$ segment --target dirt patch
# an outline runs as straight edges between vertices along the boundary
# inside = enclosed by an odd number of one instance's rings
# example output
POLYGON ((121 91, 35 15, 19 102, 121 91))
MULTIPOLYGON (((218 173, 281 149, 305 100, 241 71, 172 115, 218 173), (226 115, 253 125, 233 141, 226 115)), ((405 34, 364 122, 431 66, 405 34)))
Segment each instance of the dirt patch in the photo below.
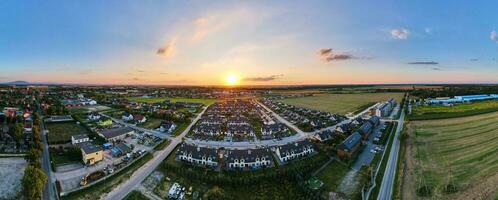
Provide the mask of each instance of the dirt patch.
POLYGON ((406 133, 409 135, 405 141, 405 153, 403 156, 404 159, 403 164, 401 182, 401 199, 417 199, 417 196, 415 192, 414 188, 416 188, 416 184, 415 163, 416 161, 414 153, 416 149, 414 138, 414 133, 413 135, 411 124, 408 123, 406 127, 406 133))
POLYGON ((449 198, 450 199, 461 200, 466 200, 473 199, 471 200, 484 199, 492 199, 498 190, 498 174, 495 174, 495 175, 475 184, 473 184, 462 192, 456 194, 449 198))
POLYGON ((15 199, 21 191, 22 187, 21 186, 21 180, 24 174, 24 171, 27 165, 26 159, 22 158, 0 158, 0 199, 15 199))
POLYGON ((356 178, 358 174, 358 171, 354 170, 350 170, 344 177, 341 183, 338 188, 339 192, 349 195, 353 193, 354 189, 356 188, 357 182, 356 178))

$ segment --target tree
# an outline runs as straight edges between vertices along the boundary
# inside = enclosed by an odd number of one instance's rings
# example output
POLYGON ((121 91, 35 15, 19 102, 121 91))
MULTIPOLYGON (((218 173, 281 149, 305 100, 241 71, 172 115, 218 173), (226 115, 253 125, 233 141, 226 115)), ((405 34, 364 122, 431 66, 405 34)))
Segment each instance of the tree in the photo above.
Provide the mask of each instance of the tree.
POLYGON ((47 177, 43 171, 42 170, 31 165, 28 165, 24 173, 23 180, 22 178, 23 194, 26 199, 40 199, 42 195, 43 190, 46 180, 47 182, 47 177))
POLYGON ((40 160, 42 152, 41 151, 37 149, 31 148, 28 152, 26 159, 29 162, 36 167, 41 167, 40 160))
POLYGON ((14 130, 13 128, 13 136, 18 143, 20 143, 21 139, 22 139, 23 129, 23 125, 22 123, 18 123, 13 126, 14 130))

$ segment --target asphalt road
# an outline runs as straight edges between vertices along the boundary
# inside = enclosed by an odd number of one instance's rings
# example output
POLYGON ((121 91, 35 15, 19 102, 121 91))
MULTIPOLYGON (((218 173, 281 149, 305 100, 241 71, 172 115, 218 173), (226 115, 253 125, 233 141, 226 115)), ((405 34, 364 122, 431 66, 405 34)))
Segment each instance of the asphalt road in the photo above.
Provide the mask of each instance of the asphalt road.
POLYGON ((396 131, 390 153, 387 165, 384 174, 379 192, 377 199, 380 200, 388 200, 392 199, 393 187, 395 177, 396 173, 396 169, 399 151, 400 146, 399 137, 401 131, 403 127, 404 121, 404 109, 402 109, 401 114, 396 131))
POLYGON ((43 193, 43 199, 46 200, 50 200, 57 199, 57 195, 55 189, 55 182, 51 168, 50 162, 50 158, 48 148, 48 143, 46 137, 46 133, 44 124, 43 119, 41 121, 40 130, 42 134, 43 147, 42 160, 41 159, 42 168, 45 172, 46 176, 47 175, 48 179, 45 185, 43 193))
POLYGON ((160 151, 155 152, 153 157, 151 161, 150 161, 145 164, 132 174, 128 180, 124 182, 113 188, 113 190, 102 198, 112 200, 120 200, 122 199, 137 186, 150 174, 156 169, 159 165, 176 147, 176 146, 182 142, 182 138, 189 132, 192 127, 200 118, 205 111, 206 107, 201 113, 199 113, 189 126, 178 136, 172 139, 170 144, 164 149, 160 151))

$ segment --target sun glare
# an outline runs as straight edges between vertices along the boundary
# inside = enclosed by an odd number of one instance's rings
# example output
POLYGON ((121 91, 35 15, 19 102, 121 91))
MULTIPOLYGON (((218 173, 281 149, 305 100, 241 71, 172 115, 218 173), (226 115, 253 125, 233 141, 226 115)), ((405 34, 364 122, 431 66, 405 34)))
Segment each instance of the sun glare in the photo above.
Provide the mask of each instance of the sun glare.
POLYGON ((231 86, 236 85, 238 84, 238 80, 239 80, 237 76, 233 74, 229 74, 226 78, 225 80, 225 84, 231 86))

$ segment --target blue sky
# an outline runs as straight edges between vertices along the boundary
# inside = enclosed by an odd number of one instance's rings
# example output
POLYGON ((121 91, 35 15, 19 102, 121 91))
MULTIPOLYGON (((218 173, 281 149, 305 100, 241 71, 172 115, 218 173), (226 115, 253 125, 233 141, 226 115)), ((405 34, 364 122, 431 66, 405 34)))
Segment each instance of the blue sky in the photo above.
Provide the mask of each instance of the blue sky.
POLYGON ((233 75, 238 77, 240 84, 328 84, 351 83, 498 83, 498 36, 492 33, 498 30, 498 2, 488 1, 473 2, 462 1, 327 1, 149 1, 17 1, 0 0, 0 82, 22 80, 35 82, 141 84, 177 84, 202 85, 223 84, 226 76, 233 75))

